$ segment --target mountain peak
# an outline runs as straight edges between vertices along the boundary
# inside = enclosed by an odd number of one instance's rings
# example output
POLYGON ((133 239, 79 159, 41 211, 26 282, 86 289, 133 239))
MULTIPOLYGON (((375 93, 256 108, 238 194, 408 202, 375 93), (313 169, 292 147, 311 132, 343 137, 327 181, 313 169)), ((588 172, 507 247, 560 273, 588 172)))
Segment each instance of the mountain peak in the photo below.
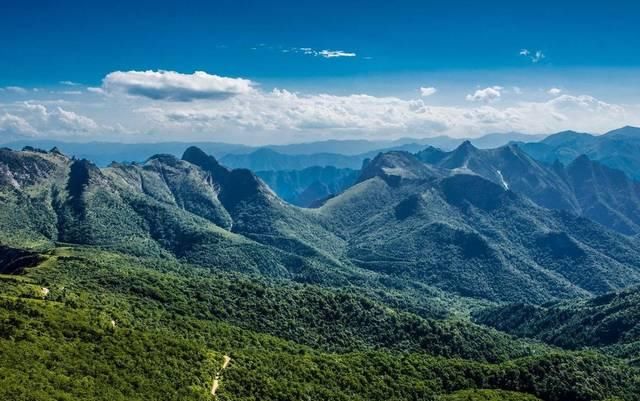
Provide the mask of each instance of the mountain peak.
POLYGON ((145 164, 150 163, 157 162, 155 161, 171 166, 176 166, 180 161, 178 158, 173 155, 167 154, 158 154, 151 156, 145 163, 145 164))
POLYGON ((451 169, 460 169, 466 171, 468 167, 470 159, 472 159, 474 155, 478 154, 481 151, 473 145, 470 141, 466 140, 455 149, 447 154, 446 157, 442 158, 445 165, 443 167, 451 169))
POLYGON ((381 153, 365 166, 361 173, 358 183, 374 177, 379 177, 383 179, 390 185, 399 185, 401 181, 424 179, 437 176, 436 171, 423 163, 415 156, 410 153, 402 151, 392 151, 381 153))
POLYGON ((193 164, 212 175, 213 179, 220 185, 220 191, 219 198, 223 205, 229 212, 233 211, 240 202, 264 195, 269 197, 274 195, 270 190, 254 173, 247 169, 238 169, 230 170, 219 164, 213 156, 208 155, 203 151, 196 147, 190 147, 183 153, 183 160, 193 164))
POLYGON ((552 146, 572 146, 583 143, 588 143, 595 140, 595 136, 587 133, 583 133, 570 130, 554 133, 540 142, 552 146))
POLYGON ((524 162, 529 165, 535 163, 531 157, 517 144, 512 143, 499 148, 498 147, 498 152, 503 158, 507 163, 517 160, 521 162, 524 162))
POLYGON ((57 146, 54 146, 54 147, 50 149, 49 153, 57 155, 63 156, 63 154, 57 146))
POLYGON ((475 147, 470 140, 465 140, 460 144, 456 150, 467 151, 472 151, 477 150, 479 149, 475 147))
POLYGON ((475 153, 479 151, 479 149, 474 146, 469 140, 466 140, 460 144, 457 148, 452 151, 452 154, 462 156, 467 156, 475 153))
POLYGON ((439 162, 448 155, 448 153, 438 148, 432 146, 428 146, 428 147, 417 153, 416 156, 418 158, 422 161, 429 164, 434 164, 439 162))
POLYGON ((225 181, 230 171, 226 168, 219 164, 217 160, 212 156, 207 154, 199 148, 195 146, 188 147, 183 154, 182 159, 197 166, 210 173, 216 181, 221 182, 225 181))
POLYGON ((632 126, 624 126, 624 127, 611 131, 610 131, 603 135, 606 137, 625 138, 640 138, 640 128, 632 126))
POLYGON ((45 180, 55 173, 58 167, 68 162, 67 158, 54 157, 45 151, 28 150, 17 151, 7 148, 0 148, 0 186, 4 183, 8 183, 15 187, 19 187, 23 185, 31 185, 41 180, 45 180))

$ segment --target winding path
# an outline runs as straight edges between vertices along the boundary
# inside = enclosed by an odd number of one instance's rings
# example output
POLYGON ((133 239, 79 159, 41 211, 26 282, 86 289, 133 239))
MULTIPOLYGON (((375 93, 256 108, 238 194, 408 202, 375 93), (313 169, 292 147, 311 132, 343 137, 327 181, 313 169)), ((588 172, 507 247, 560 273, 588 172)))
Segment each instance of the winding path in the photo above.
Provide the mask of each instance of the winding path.
POLYGON ((214 396, 216 395, 216 392, 219 386, 223 371, 226 369, 231 360, 230 356, 224 355, 224 360, 221 369, 215 376, 212 384, 211 391, 211 395, 214 396))

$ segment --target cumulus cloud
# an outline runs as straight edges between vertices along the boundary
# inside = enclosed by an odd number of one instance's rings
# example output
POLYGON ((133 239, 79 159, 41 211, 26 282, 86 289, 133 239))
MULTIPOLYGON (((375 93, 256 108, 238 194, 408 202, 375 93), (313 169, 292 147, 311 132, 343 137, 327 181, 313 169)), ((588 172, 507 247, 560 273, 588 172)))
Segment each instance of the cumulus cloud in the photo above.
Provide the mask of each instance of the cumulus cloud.
POLYGON ((408 101, 392 97, 378 97, 361 94, 338 96, 326 94, 306 95, 278 89, 272 91, 255 93, 247 97, 238 97, 212 107, 205 105, 188 105, 173 104, 170 108, 164 107, 143 108, 137 111, 145 115, 152 121, 171 130, 221 131, 240 130, 252 132, 263 131, 278 132, 278 140, 287 135, 298 135, 311 132, 315 135, 329 133, 341 135, 375 136, 383 132, 387 133, 414 130, 419 131, 439 132, 447 127, 448 123, 420 100, 408 101))
POLYGON ((58 82, 62 85, 69 86, 81 86, 81 84, 73 81, 66 80, 58 82))
MULTIPOLYGON (((187 101, 167 101, 168 96, 132 96, 127 87, 115 89, 106 85, 95 90, 107 96, 96 96, 86 93, 56 101, 0 102, 0 135, 4 137, 11 135, 53 137, 78 136, 109 138, 108 135, 149 140, 221 140, 239 143, 265 143, 316 140, 320 138, 360 138, 379 139, 405 136, 420 137, 435 135, 466 137, 488 133, 514 131, 538 133, 549 133, 570 129, 591 132, 601 132, 625 125, 640 125, 640 106, 611 104, 587 95, 573 96, 561 93, 545 101, 496 102, 505 92, 514 93, 515 89, 496 86, 476 90, 467 96, 468 103, 455 106, 433 106, 416 94, 416 100, 363 94, 337 95, 322 93, 298 93, 283 89, 265 90, 249 84, 249 89, 224 98, 195 97, 187 101)), ((420 94, 433 92, 432 88, 422 87, 420 94)))
POLYGON ((562 92, 562 90, 554 87, 554 88, 549 89, 547 92, 549 95, 556 96, 560 95, 562 92))
POLYGON ((25 119, 15 115, 7 113, 0 115, 0 139, 6 141, 20 138, 36 136, 37 132, 25 119))
POLYGON ((473 94, 469 94, 466 96, 466 100, 472 102, 482 102, 489 103, 500 99, 502 93, 503 87, 499 86, 486 87, 488 88, 480 89, 476 90, 473 94))
POLYGON ((108 74, 103 80, 102 89, 107 93, 124 93, 131 96, 142 97, 157 100, 187 102, 204 99, 226 99, 241 94, 252 92, 254 83, 248 79, 223 77, 216 75, 211 75, 202 71, 197 71, 192 74, 184 74, 172 71, 118 71, 108 74))
POLYGON ((420 93, 422 97, 428 97, 435 94, 437 91, 438 90, 434 87, 420 87, 420 93))
POLYGON ((519 55, 527 58, 533 63, 537 63, 544 59, 546 57, 544 53, 541 50, 531 51, 530 50, 525 48, 520 50, 519 55))
POLYGON ((75 112, 66 110, 58 106, 54 111, 49 113, 49 117, 55 121, 59 125, 61 129, 74 132, 88 132, 96 130, 98 128, 98 124, 93 119, 76 113, 75 112))
POLYGON ((508 107, 498 108, 487 102, 477 107, 430 106, 419 99, 409 100, 392 97, 378 97, 361 94, 357 95, 339 96, 324 94, 302 94, 277 89, 270 92, 257 92, 245 97, 240 96, 212 106, 205 104, 168 104, 138 109, 138 113, 146 118, 155 131, 201 133, 206 136, 213 132, 225 133, 227 141, 249 136, 255 139, 264 138, 268 141, 303 140, 317 139, 319 134, 329 138, 361 137, 372 138, 386 138, 390 136, 425 136, 432 135, 471 136, 494 132, 505 132, 510 131, 548 133, 571 129, 593 132, 609 130, 621 125, 628 120, 625 107, 605 103, 589 96, 572 96, 564 95, 546 102, 524 102, 508 107))
POLYGON ((11 105, 11 112, 5 111, 4 115, 0 116, 0 133, 3 140, 7 137, 18 138, 44 136, 51 135, 59 137, 64 137, 93 134, 103 129, 108 132, 109 127, 102 127, 91 118, 59 106, 49 107, 41 103, 35 103, 30 101, 11 105))

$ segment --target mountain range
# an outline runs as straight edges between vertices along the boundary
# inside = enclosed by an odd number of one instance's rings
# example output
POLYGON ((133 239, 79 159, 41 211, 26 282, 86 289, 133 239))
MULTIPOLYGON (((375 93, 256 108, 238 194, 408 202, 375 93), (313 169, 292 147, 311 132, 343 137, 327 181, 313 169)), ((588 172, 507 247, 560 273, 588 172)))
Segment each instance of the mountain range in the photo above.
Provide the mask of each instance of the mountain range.
POLYGON ((544 162, 551 163, 557 160, 565 164, 569 163, 584 154, 592 160, 598 161, 607 166, 624 172, 633 179, 640 180, 640 128, 627 126, 599 136, 571 131, 562 132, 557 134, 551 135, 539 142, 522 144, 522 148, 533 157, 544 162))
POLYGON ((354 171, 321 166, 297 171, 260 171, 228 167, 198 147, 188 147, 180 157, 157 153, 142 163, 117 162, 101 168, 89 160, 66 156, 58 149, 0 150, 0 343, 0 399, 24 399, 24 380, 40 399, 211 399, 215 381, 223 384, 214 396, 226 399, 411 400, 505 399, 510 400, 638 400, 640 373, 632 364, 638 354, 631 325, 605 326, 594 320, 594 332, 603 333, 611 326, 620 332, 606 341, 581 338, 569 344, 546 334, 546 320, 570 337, 573 325, 601 306, 603 315, 633 319, 634 303, 614 295, 640 282, 640 248, 633 218, 638 185, 620 172, 580 156, 567 165, 541 163, 513 144, 485 151, 465 142, 449 152, 430 147, 415 154, 398 150, 377 153, 354 171), (619 218, 598 222, 600 204, 619 218), (273 191, 281 184, 280 193, 296 187, 287 203, 273 191), (570 305, 576 317, 565 319, 564 305, 570 305), (315 186, 319 190, 307 196, 307 189, 315 186))
MULTIPOLYGON (((639 128, 625 127, 600 136, 567 131, 547 136, 514 133, 492 134, 468 140, 451 138, 443 136, 419 139, 405 138, 389 141, 345 140, 331 140, 297 144, 256 147, 219 143, 168 143, 146 144, 96 143, 69 143, 54 141, 26 141, 7 144, 11 149, 32 148, 56 148, 74 157, 91 161, 100 167, 108 166, 113 160, 143 163, 155 154, 169 154, 179 158, 187 147, 195 146, 218 158, 222 164, 230 168, 247 168, 255 172, 266 181, 279 197, 295 205, 308 207, 340 192, 353 182, 363 163, 375 157, 378 153, 395 150, 421 154, 426 158, 425 146, 451 152, 466 142, 481 150, 493 149, 515 143, 529 156, 545 165, 568 166, 581 156, 587 156, 590 160, 624 173, 631 179, 639 179, 637 173, 640 162, 638 148, 639 128), (328 173, 333 168, 340 170, 340 174, 328 173)), ((620 199, 597 199, 585 200, 581 194, 570 194, 571 190, 553 185, 557 196, 565 199, 553 201, 539 195, 536 200, 543 206, 561 208, 587 216, 625 233, 637 233, 637 218, 635 208, 618 207, 620 199), (554 205, 548 202, 564 203, 554 205)), ((618 188, 627 199, 632 190, 618 188)), ((565 172, 559 172, 555 175, 565 176, 565 172)), ((566 182, 568 177, 559 177, 566 182)))
POLYGON ((600 162, 590 160, 588 156, 582 155, 570 161, 566 166, 557 160, 550 165, 537 161, 522 150, 520 144, 513 144, 494 149, 483 150, 475 148, 471 143, 466 142, 452 152, 446 152, 433 148, 428 148, 418 153, 417 157, 428 164, 456 171, 479 175, 505 188, 526 196, 540 206, 551 209, 569 211, 574 214, 583 216, 622 233, 632 235, 640 233, 640 183, 631 179, 621 171, 608 167, 600 162))
MULTIPOLYGON (((58 152, 1 151, 2 184, 6 191, 0 227, 5 244, 24 238, 35 244, 59 242, 112 246, 132 252, 159 255, 166 253, 193 263, 208 265, 227 263, 232 269, 259 271, 272 276, 288 276, 300 280, 340 281, 340 277, 376 275, 413 282, 465 296, 485 299, 511 301, 526 299, 537 302, 603 293, 640 281, 640 252, 636 240, 609 231, 595 223, 567 212, 556 212, 536 206, 529 199, 479 175, 442 167, 430 167, 408 152, 390 152, 379 155, 364 167, 355 185, 313 210, 296 208, 280 200, 268 186, 248 169, 229 170, 194 146, 186 151, 182 161, 170 155, 156 155, 142 165, 117 163, 103 170, 85 160, 70 159, 58 152), (228 246, 235 251, 226 253, 215 251, 228 246)), ((449 156, 473 150, 464 144, 449 156)), ((512 179, 505 168, 505 180, 512 179)))
MULTIPOLYGON (((229 167, 242 167, 257 170, 289 170, 317 166, 351 167, 359 169, 364 158, 375 156, 378 152, 388 150, 403 150, 415 152, 429 145, 448 150, 455 148, 465 140, 443 136, 428 138, 403 138, 395 140, 331 140, 283 145, 266 145, 261 147, 215 142, 197 142, 193 143, 179 142, 145 143, 85 142, 69 142, 50 140, 25 140, 6 143, 2 146, 17 150, 27 147, 45 149, 57 148, 69 156, 89 160, 102 168, 114 161, 125 162, 143 162, 155 154, 170 154, 179 158, 189 146, 195 146, 219 159, 229 155, 229 167), (288 158, 287 156, 311 156, 313 162, 305 161, 303 157, 288 158), (232 156, 248 155, 254 152, 258 153, 252 157, 236 158, 232 156), (261 154, 272 161, 260 161, 261 154)), ((515 133, 501 133, 482 136, 470 140, 480 148, 489 148, 500 146, 515 141, 537 141, 543 139, 545 135, 534 135, 515 133)))

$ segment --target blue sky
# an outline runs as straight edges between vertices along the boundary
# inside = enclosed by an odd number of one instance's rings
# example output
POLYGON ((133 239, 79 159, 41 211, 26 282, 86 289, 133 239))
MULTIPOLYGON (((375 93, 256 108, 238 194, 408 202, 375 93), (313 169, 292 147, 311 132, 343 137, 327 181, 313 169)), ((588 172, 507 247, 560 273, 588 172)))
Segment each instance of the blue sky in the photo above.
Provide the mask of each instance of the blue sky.
MULTIPOLYGON (((0 25, 0 136, 4 138, 26 136, 58 136, 81 140, 83 136, 72 133, 72 121, 58 121, 74 112, 78 120, 99 128, 83 137, 110 136, 123 140, 206 139, 239 142, 299 141, 317 137, 365 137, 451 135, 477 135, 495 130, 519 129, 536 133, 571 127, 600 131, 634 121, 640 86, 640 26, 637 22, 640 6, 634 1, 584 2, 562 1, 395 1, 140 1, 133 2, 27 1, 3 3, 0 25), (115 72, 177 72, 167 90, 180 90, 180 96, 149 95, 148 89, 125 87, 124 81, 106 89, 105 78, 115 72), (213 77, 248 80, 253 91, 210 94, 213 77), (228 122, 235 116, 254 113, 268 114, 280 106, 284 111, 263 121, 228 122), (184 98, 184 84, 192 89, 195 81, 210 88, 189 99, 184 98), (536 124, 532 109, 557 115, 545 124, 536 124), (586 114, 600 112, 597 122, 582 123, 575 104, 586 114), (358 107, 371 107, 370 101, 378 104, 380 115, 363 112, 358 107), (298 107, 303 117, 287 119, 286 110, 298 107), (273 89, 285 91, 303 99, 272 94, 273 89), (191 76, 197 70, 209 75, 203 80, 191 76), (422 105, 398 103, 388 98, 409 102, 420 101, 422 105), (353 95, 370 95, 373 99, 353 98, 353 95), (546 103, 560 96, 559 105, 546 103), (319 110, 307 110, 320 102, 319 110), (469 112, 482 117, 468 119, 469 112)), ((147 75, 145 85, 167 84, 167 75, 147 75)))

